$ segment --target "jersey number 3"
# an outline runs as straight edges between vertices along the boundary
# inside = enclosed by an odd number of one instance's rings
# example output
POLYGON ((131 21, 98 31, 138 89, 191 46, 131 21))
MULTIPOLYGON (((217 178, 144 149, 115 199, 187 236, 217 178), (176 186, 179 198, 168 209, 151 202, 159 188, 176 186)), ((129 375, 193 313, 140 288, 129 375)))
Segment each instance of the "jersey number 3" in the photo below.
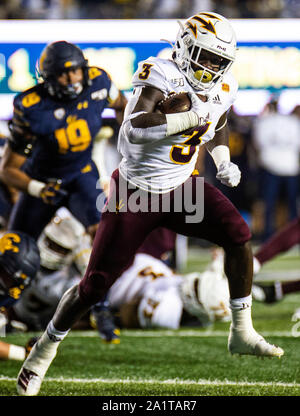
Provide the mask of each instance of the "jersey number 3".
POLYGON ((87 122, 83 119, 79 119, 74 122, 70 123, 66 128, 62 128, 55 131, 55 136, 58 142, 59 148, 59 153, 65 154, 69 151, 75 152, 84 151, 89 145, 91 141, 91 136, 87 122))
POLYGON ((142 66, 143 72, 142 70, 139 74, 139 79, 145 80, 149 77, 151 69, 151 68, 153 65, 154 64, 144 63, 142 66))
POLYGON ((190 162, 196 150, 196 146, 201 143, 201 138, 207 131, 211 123, 209 121, 206 125, 202 126, 198 129, 194 130, 191 135, 182 135, 182 137, 187 137, 186 141, 179 145, 173 145, 170 152, 170 157, 173 162, 177 164, 186 164, 190 162))

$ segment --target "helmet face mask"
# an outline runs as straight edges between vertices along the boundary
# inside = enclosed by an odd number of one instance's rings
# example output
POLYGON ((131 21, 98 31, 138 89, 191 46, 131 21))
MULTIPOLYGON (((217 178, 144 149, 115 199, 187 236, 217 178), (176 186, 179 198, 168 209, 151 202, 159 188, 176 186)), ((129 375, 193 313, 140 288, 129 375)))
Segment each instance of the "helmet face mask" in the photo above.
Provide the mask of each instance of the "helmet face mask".
POLYGON ((58 74, 57 74, 56 78, 52 80, 52 85, 56 85, 56 89, 61 95, 61 96, 69 99, 73 99, 77 97, 81 93, 83 89, 83 80, 84 82, 83 68, 79 67, 73 67, 66 70, 58 74), (72 71, 72 79, 70 73, 72 71), (75 81, 73 80, 75 76, 75 81))
POLYGON ((184 25, 180 24, 180 29, 178 33, 176 41, 173 47, 173 59, 192 87, 197 90, 204 91, 209 91, 218 83, 222 81, 224 75, 230 68, 235 59, 236 47, 236 38, 233 30, 227 19, 215 13, 202 13, 187 20, 184 25))
POLYGON ((17 285, 17 283, 14 278, 14 276, 9 273, 4 267, 0 266, 0 294, 2 294, 2 295, 6 294, 7 290, 8 289, 12 287, 17 285))
POLYGON ((84 227, 72 216, 61 217, 57 214, 45 228, 39 238, 37 243, 40 251, 41 266, 50 270, 59 270, 68 265, 72 262, 74 255, 74 251, 80 239, 84 234, 84 227))
POLYGON ((38 240, 38 246, 40 251, 41 261, 41 266, 47 269, 52 270, 59 270, 65 266, 71 263, 72 257, 72 252, 71 248, 67 248, 60 244, 57 244, 52 238, 45 233, 43 233, 38 240))
POLYGON ((183 304, 185 310, 191 315, 197 317, 204 327, 210 324, 210 317, 200 299, 199 290, 199 286, 200 278, 198 273, 192 273, 185 276, 183 281, 180 287, 180 294, 183 304))
POLYGON ((209 84, 211 83, 216 84, 219 78, 223 76, 224 71, 228 70, 232 63, 227 59, 213 53, 203 48, 193 45, 190 49, 190 56, 191 56, 187 71, 189 78, 192 79, 196 89, 203 84, 209 84), (210 66, 208 67, 203 63, 210 62, 210 66))
POLYGON ((230 319, 231 315, 229 305, 229 292, 227 279, 223 271, 208 269, 202 273, 191 273, 184 276, 180 289, 180 294, 183 304, 184 309, 193 316, 197 317, 203 326, 209 325, 216 321, 226 321, 230 319))
POLYGON ((44 81, 46 89, 50 95, 62 100, 71 100, 77 98, 82 91, 84 87, 90 83, 88 75, 88 63, 80 49, 75 45, 64 41, 60 41, 49 44, 43 51, 40 57, 36 71, 38 81, 44 81), (82 80, 73 83, 69 82, 66 86, 57 79, 65 73, 67 74, 71 71, 77 71, 78 69, 82 69, 82 80))

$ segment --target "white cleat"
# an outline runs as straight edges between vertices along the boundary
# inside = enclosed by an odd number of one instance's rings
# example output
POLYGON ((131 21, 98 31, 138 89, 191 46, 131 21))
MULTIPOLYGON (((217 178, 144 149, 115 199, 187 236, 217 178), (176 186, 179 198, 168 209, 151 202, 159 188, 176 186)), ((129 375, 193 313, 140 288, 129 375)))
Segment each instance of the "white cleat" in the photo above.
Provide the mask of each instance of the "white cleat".
POLYGON ((294 312, 293 316, 292 316, 291 320, 295 322, 296 321, 300 320, 300 308, 297 308, 294 312))
POLYGON ((55 342, 49 341, 49 337, 47 341, 47 343, 41 341, 45 336, 48 337, 46 334, 45 333, 33 347, 31 351, 26 360, 25 360, 17 378, 17 391, 19 395, 28 396, 34 396, 38 394, 43 380, 46 373, 48 369, 56 355, 57 349, 59 343, 55 342))
POLYGON ((283 349, 274 345, 268 343, 262 336, 257 333, 254 329, 250 331, 239 331, 234 329, 231 324, 230 331, 228 342, 228 349, 231 354, 248 355, 254 355, 260 357, 276 357, 280 358, 284 353, 283 349))
POLYGON ((19 395, 26 396, 36 396, 39 392, 43 379, 30 370, 26 370, 28 369, 22 367, 17 379, 17 391, 19 395))

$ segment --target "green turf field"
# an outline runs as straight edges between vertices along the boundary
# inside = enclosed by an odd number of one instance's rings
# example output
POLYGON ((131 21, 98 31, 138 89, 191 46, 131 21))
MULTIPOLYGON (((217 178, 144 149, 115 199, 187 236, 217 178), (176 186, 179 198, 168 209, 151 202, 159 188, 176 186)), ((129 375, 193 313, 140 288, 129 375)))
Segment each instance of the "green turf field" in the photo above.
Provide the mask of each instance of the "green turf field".
MULTIPOLYGON (((48 372, 40 393, 41 396, 300 396, 300 321, 291 321, 294 310, 300 307, 300 293, 286 296, 282 301, 272 305, 266 305, 254 302, 253 309, 254 326, 271 342, 282 347, 286 354, 280 359, 259 359, 255 357, 232 357, 227 351, 228 323, 220 323, 205 329, 187 328, 176 331, 168 330, 153 330, 149 331, 127 330, 121 331, 121 345, 107 345, 102 343, 95 331, 72 331, 60 346, 59 352, 48 372)), ((0 396, 16 396, 15 383, 21 362, 4 361, 0 363, 0 396)), ((268 265, 268 271, 282 270, 282 280, 289 274, 284 272, 300 270, 298 253, 294 253, 280 257, 268 265)), ((204 267, 210 257, 201 253, 201 260, 197 259, 197 251, 192 249, 188 266, 189 270, 204 267)), ((23 345, 32 333, 10 334, 1 340, 23 345)))

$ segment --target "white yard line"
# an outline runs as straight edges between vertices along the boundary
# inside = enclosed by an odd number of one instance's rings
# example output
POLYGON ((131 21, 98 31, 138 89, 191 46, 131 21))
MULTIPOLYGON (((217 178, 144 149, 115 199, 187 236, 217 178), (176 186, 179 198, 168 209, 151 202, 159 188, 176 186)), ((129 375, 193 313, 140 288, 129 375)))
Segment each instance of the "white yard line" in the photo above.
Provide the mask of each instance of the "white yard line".
MULTIPOLYGON (((139 330, 135 331, 121 330, 121 336, 136 337, 142 338, 153 337, 212 337, 228 337, 229 331, 209 331, 185 330, 181 331, 181 330, 176 331, 168 330, 156 330, 158 331, 139 330)), ((261 335, 268 337, 289 337, 293 338, 295 337, 292 333, 292 331, 262 331, 261 335)), ((100 337, 97 331, 75 331, 71 331, 68 337, 100 337)))
MULTIPOLYGON (((300 387, 300 383, 269 382, 241 381, 239 382, 227 380, 211 380, 201 379, 197 381, 191 380, 170 379, 166 380, 140 379, 112 379, 90 378, 92 379, 84 378, 68 378, 60 377, 56 378, 46 377, 44 382, 73 383, 108 383, 116 384, 120 383, 125 384, 142 384, 179 385, 202 385, 213 386, 243 386, 280 387, 292 387, 290 388, 300 387)), ((16 381, 16 378, 0 376, 0 381, 16 381)))
POLYGON ((254 283, 264 282, 269 281, 282 281, 280 282, 299 280, 300 276, 300 274, 299 270, 288 270, 282 269, 284 270, 265 270, 258 273, 254 278, 254 283))

